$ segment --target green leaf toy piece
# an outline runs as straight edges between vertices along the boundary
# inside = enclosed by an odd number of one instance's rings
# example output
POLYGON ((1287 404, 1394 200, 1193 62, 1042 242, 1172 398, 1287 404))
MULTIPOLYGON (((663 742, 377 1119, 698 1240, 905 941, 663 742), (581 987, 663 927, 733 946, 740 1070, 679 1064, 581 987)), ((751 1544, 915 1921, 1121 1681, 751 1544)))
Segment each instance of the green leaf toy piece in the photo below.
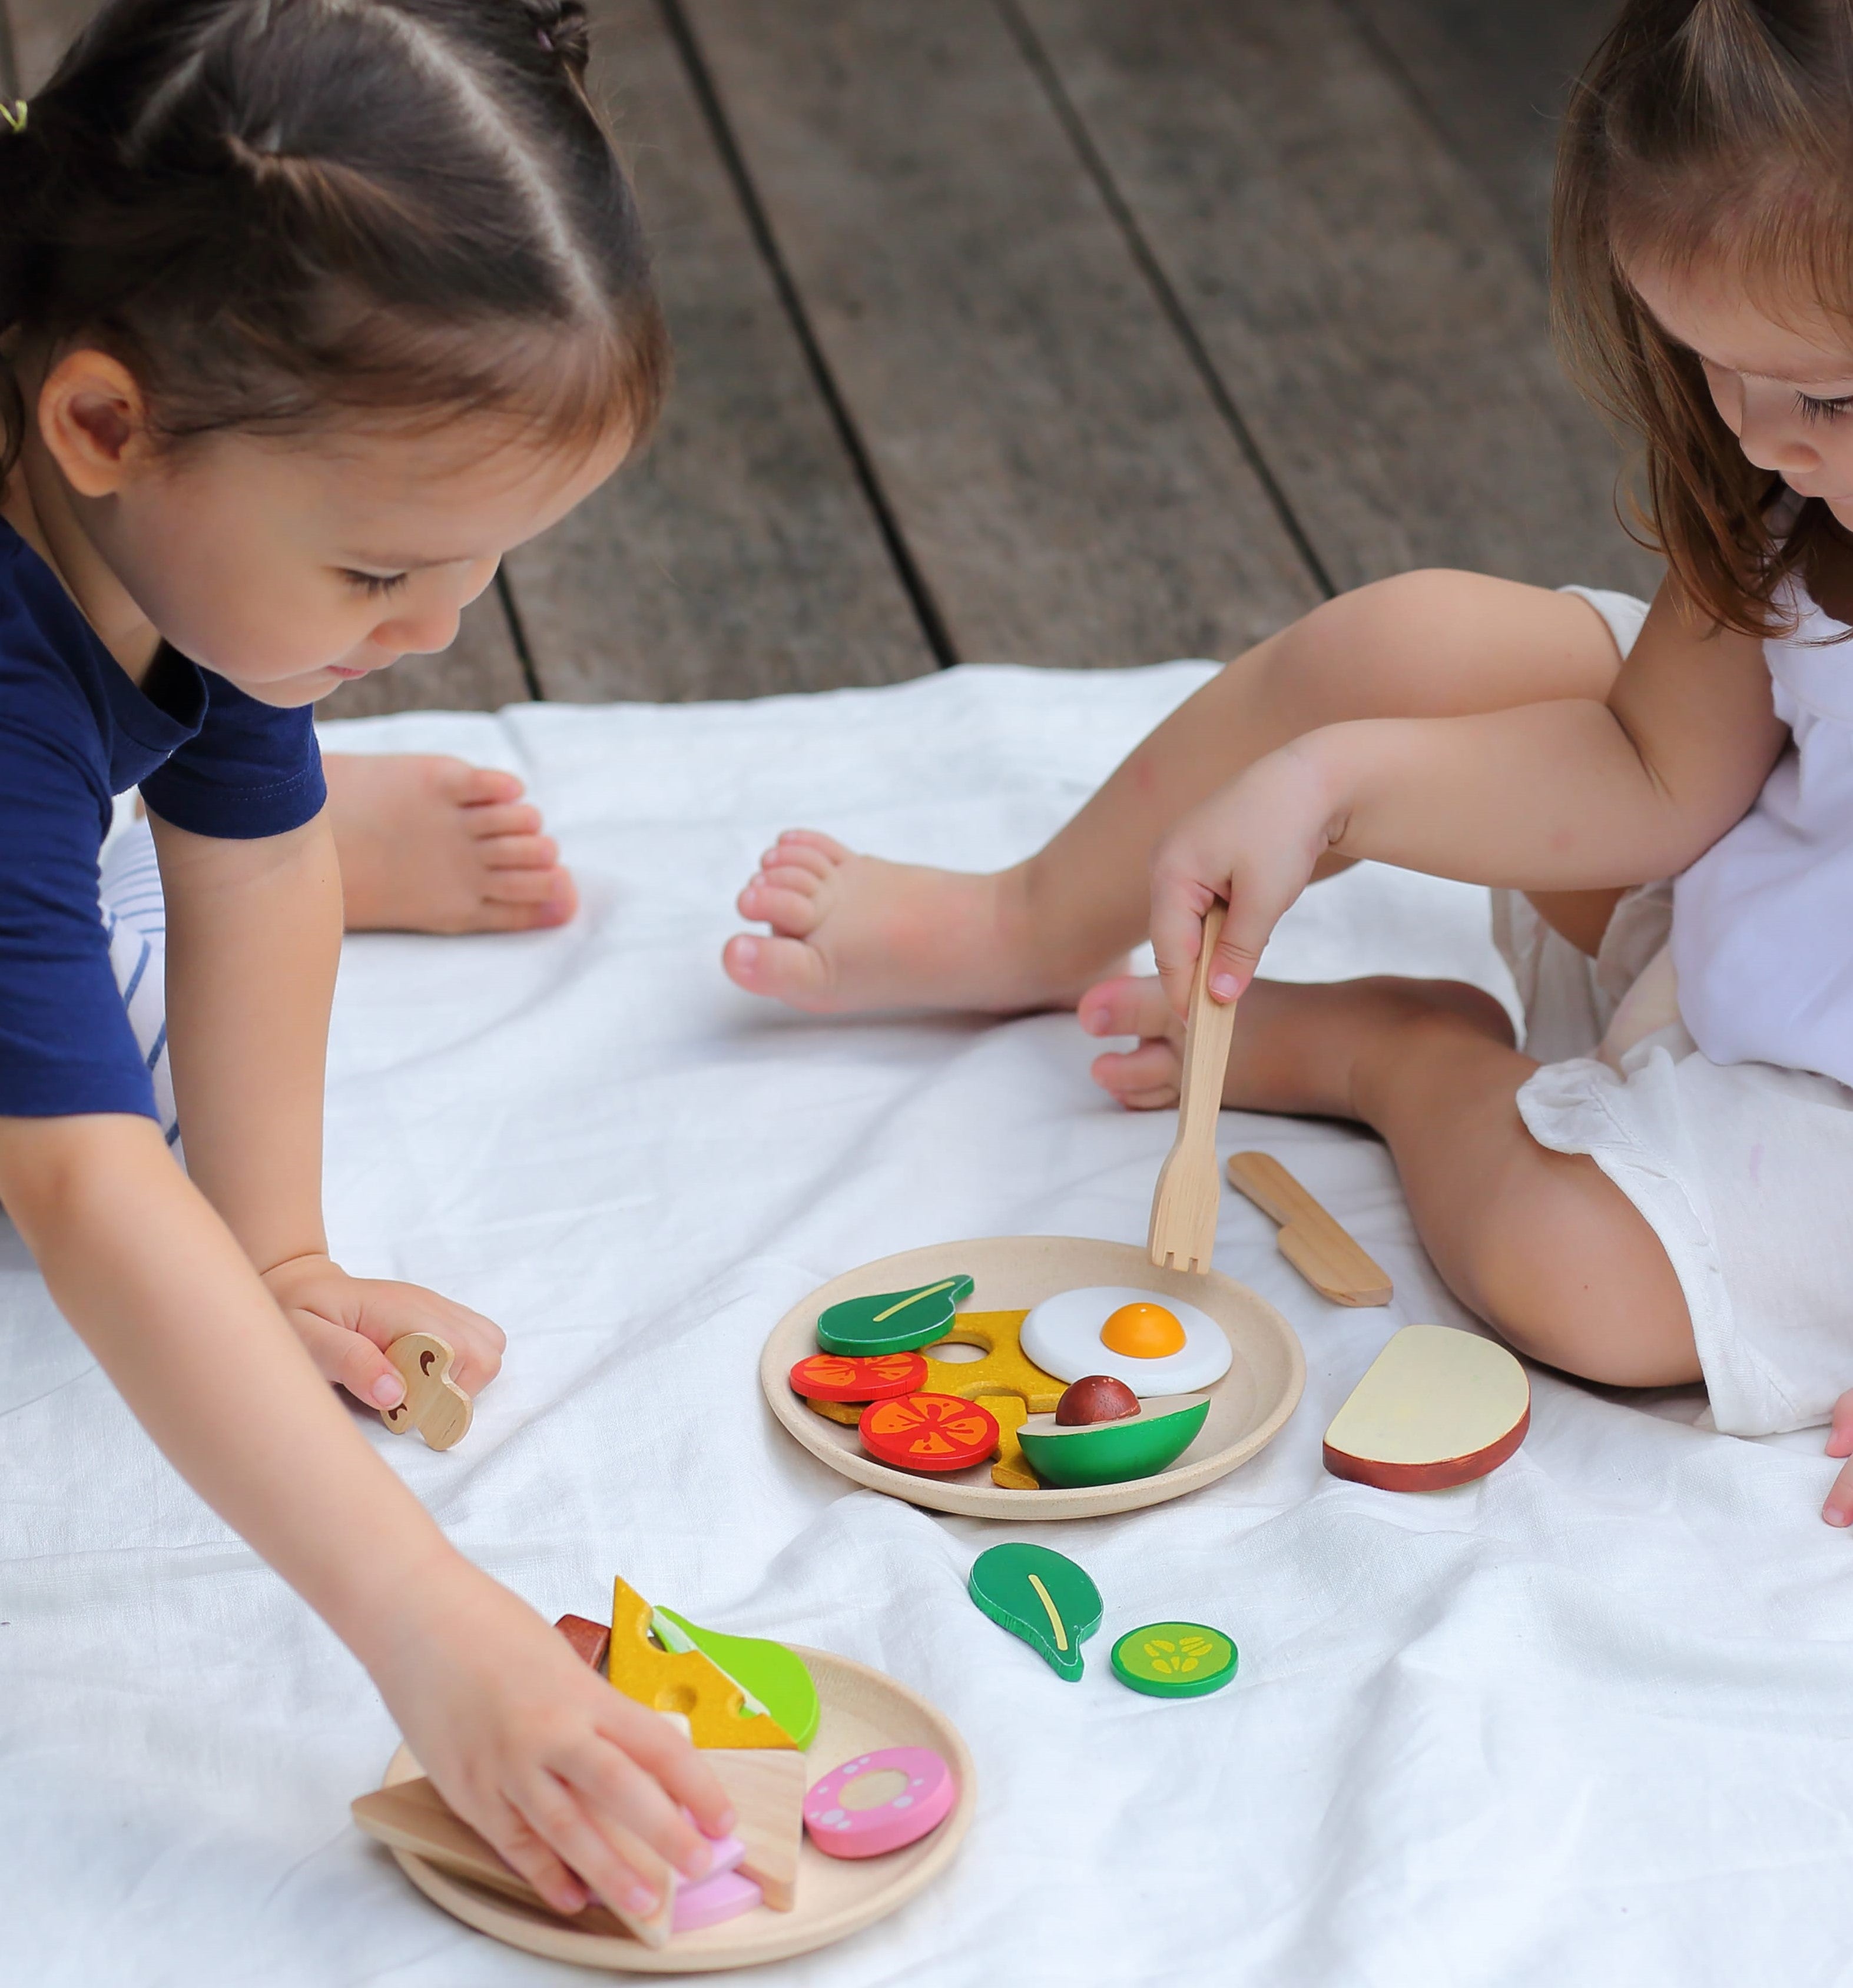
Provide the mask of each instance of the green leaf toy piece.
POLYGON ((673 1610, 659 1606, 654 1611, 652 1628, 667 1648, 698 1650, 746 1694, 745 1713, 764 1712, 783 1728, 800 1750, 808 1747, 817 1733, 821 1714, 818 1695, 806 1666, 794 1652, 775 1641, 727 1635, 697 1625, 673 1610))
POLYGON ((969 1598, 984 1614, 1037 1652, 1060 1676, 1068 1681, 1079 1680, 1084 1668, 1080 1644, 1098 1629, 1103 1613, 1102 1598, 1091 1577, 1079 1565, 1052 1549, 1027 1543, 1009 1543, 988 1549, 974 1561, 969 1581, 969 1598))
POLYGON ((826 1351, 854 1356, 877 1355, 913 1350, 942 1338, 952 1327, 956 1304, 972 1295, 975 1283, 969 1274, 955 1273, 932 1283, 904 1290, 878 1293, 844 1301, 826 1308, 817 1320, 817 1334, 820 1346, 826 1351))
POLYGON ((1233 1681, 1238 1666, 1237 1648, 1229 1637, 1209 1625, 1185 1621, 1153 1623, 1128 1632, 1117 1641, 1111 1651, 1111 1668, 1120 1682, 1137 1692, 1162 1698, 1195 1697, 1213 1692, 1233 1681))

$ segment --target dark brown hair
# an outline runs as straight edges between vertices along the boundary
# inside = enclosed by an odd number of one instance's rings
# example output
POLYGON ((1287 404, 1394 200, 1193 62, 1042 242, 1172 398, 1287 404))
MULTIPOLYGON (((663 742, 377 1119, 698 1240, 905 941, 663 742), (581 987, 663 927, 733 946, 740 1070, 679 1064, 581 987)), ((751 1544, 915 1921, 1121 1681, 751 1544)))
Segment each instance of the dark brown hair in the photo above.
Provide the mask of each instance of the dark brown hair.
POLYGON ((1780 506, 1781 478, 1750 462, 1715 408, 1698 358, 1662 331, 1628 280, 1625 259, 1642 254, 1673 270, 1706 265, 1730 270, 1777 308, 1798 304, 1853 326, 1853 0, 1631 0, 1579 82, 1561 143, 1554 221, 1553 284, 1558 331, 1572 369, 1601 405, 1645 441, 1648 514, 1641 536, 1663 552, 1686 595, 1715 622, 1750 634, 1770 634, 1788 625, 1771 601, 1785 576, 1807 569, 1838 531, 1824 503, 1780 506))
POLYGON ((112 0, 76 42, 16 134, 0 130, 0 469, 16 459, 25 418, 15 367, 85 342, 113 353, 143 385, 159 435, 170 442, 225 429, 306 430, 343 409, 418 419, 477 408, 508 413, 549 443, 590 439, 620 426, 641 439, 667 387, 669 351, 630 184, 584 89, 586 26, 577 0, 112 0))

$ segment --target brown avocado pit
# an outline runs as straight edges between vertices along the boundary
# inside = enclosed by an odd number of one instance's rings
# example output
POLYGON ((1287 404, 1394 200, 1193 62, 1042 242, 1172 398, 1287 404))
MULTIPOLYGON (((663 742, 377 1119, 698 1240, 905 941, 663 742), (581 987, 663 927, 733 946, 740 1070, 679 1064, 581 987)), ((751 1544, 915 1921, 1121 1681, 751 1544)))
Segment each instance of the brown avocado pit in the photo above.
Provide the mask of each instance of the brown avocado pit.
POLYGON ((1059 1399, 1053 1417, 1057 1424, 1063 1427, 1089 1425, 1117 1421, 1138 1415, 1140 1409, 1139 1398, 1123 1381, 1104 1374, 1080 1377, 1067 1387, 1059 1399))

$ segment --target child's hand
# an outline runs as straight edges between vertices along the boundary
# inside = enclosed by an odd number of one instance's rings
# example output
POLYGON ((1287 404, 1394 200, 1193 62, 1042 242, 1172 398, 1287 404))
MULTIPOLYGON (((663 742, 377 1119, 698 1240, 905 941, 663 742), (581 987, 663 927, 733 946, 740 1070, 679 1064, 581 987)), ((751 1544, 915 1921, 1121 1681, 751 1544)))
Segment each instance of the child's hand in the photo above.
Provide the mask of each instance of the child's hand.
POLYGON ((646 1915, 661 1898, 671 1865, 689 1881, 705 1875, 711 1856, 702 1835, 725 1836, 735 1820, 722 1787, 689 1743, 662 1717, 617 1692, 531 1609, 466 1562, 434 1571, 431 1590, 408 1598, 408 1619, 369 1665, 417 1758, 451 1804, 563 1914, 576 1913, 593 1894, 623 1910, 646 1915))
MULTIPOLYGON (((1825 1453, 1831 1458, 1853 1457, 1853 1388, 1841 1395, 1834 1405, 1825 1453)), ((1853 1463, 1850 1463, 1838 1474, 1824 1506, 1822 1516, 1828 1524, 1842 1528, 1853 1524, 1853 1463)))
POLYGON ((412 1283, 352 1277, 323 1255, 289 1259, 265 1273, 263 1280, 325 1378, 342 1386, 370 1408, 391 1408, 404 1398, 404 1381, 381 1350, 410 1332, 428 1332, 449 1344, 456 1356, 451 1374, 464 1391, 474 1396, 499 1371, 506 1336, 491 1320, 412 1283))
POLYGON ((1219 898, 1230 906, 1211 965, 1208 992, 1219 1002, 1233 1002, 1247 988, 1275 925, 1300 894, 1338 831, 1333 806, 1313 755, 1297 742, 1259 759, 1234 781, 1181 818, 1158 847, 1153 860, 1151 935, 1161 982, 1174 1013, 1185 1015, 1205 915, 1219 898))

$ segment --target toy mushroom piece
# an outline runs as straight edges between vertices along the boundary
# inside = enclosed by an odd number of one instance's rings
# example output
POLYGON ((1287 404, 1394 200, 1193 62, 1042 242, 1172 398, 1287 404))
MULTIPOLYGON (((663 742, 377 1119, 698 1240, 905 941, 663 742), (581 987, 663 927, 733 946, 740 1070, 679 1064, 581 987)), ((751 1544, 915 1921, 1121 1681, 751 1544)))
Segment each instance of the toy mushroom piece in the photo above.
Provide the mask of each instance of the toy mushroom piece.
POLYGON ((1137 1395, 1122 1381, 1105 1374, 1083 1376, 1070 1384, 1061 1395, 1054 1412, 1055 1423, 1063 1427, 1095 1425, 1120 1420, 1138 1415, 1141 1406, 1137 1395))

